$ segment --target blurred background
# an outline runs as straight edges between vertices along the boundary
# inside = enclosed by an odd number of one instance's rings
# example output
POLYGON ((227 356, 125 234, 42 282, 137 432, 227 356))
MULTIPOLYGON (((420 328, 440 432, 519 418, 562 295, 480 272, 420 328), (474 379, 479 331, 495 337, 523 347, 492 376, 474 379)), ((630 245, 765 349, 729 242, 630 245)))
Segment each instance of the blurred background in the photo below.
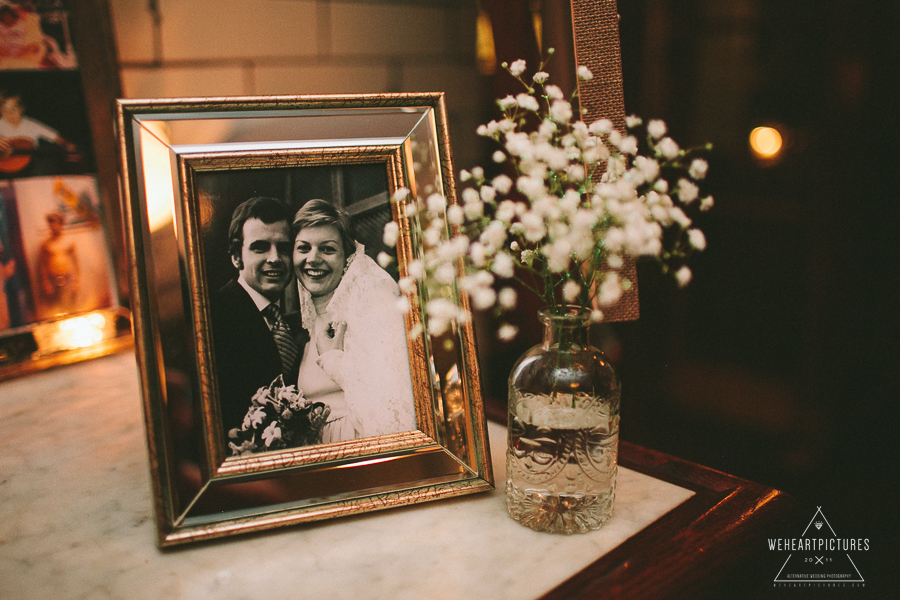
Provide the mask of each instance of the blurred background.
POLYGON ((682 292, 648 273, 640 278, 641 319, 614 328, 622 340, 623 426, 624 438, 790 492, 798 502, 798 535, 820 505, 838 535, 870 537, 873 549, 865 555, 872 598, 897 587, 887 573, 897 554, 898 465, 894 449, 898 419, 897 335, 898 225, 898 39, 892 32, 900 22, 900 4, 893 2, 850 2, 843 0, 650 0, 619 3, 626 111, 666 119, 676 138, 687 144, 713 143, 709 183, 717 205, 700 223, 709 240, 708 251, 696 256, 692 285, 682 292), (750 132, 766 125, 781 133, 782 149, 768 158, 750 150, 750 132))
MULTIPOLYGON (((830 0, 623 0, 619 4, 625 110, 649 118, 663 118, 682 146, 713 142, 709 186, 717 205, 698 222, 708 237, 708 250, 696 257, 692 285, 680 291, 650 268, 639 267, 640 320, 600 326, 593 336, 616 363, 623 383, 622 439, 787 491, 798 501, 799 530, 781 532, 784 537, 798 536, 819 505, 840 537, 871 538, 871 549, 857 565, 866 579, 884 585, 897 550, 898 469, 894 447, 898 434, 898 241, 898 124, 900 3, 830 0), (769 128, 755 151, 751 146, 751 131, 769 128)), ((567 3, 547 0, 110 0, 124 97, 136 98, 228 95, 445 91, 456 169, 488 164, 492 148, 474 134, 477 125, 497 116, 493 100, 509 90, 509 78, 498 63, 525 58, 535 67, 542 46, 560 49, 548 71, 565 88, 571 86, 571 30, 567 3)), ((508 368, 538 334, 527 329, 516 343, 504 347, 491 341, 488 323, 479 336, 486 392, 505 399, 508 368)))

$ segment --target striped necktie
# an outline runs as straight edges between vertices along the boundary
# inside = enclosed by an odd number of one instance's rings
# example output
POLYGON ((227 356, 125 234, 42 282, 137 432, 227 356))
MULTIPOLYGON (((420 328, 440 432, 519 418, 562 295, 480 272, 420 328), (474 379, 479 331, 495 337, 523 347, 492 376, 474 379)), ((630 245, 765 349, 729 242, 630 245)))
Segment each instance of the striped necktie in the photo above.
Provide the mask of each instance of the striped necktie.
POLYGON ((282 366, 282 371, 287 378, 286 383, 290 384, 289 379, 297 374, 291 371, 299 354, 299 348, 292 337, 290 328, 283 318, 281 309, 274 303, 267 306, 264 310, 264 314, 268 318, 271 325, 271 330, 281 358, 282 366))

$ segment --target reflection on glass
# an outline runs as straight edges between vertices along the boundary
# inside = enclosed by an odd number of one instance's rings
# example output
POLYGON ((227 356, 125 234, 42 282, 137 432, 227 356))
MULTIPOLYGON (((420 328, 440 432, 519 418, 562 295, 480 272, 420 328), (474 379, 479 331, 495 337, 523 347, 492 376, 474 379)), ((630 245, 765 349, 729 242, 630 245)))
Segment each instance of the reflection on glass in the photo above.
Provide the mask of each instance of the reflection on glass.
POLYGON ((167 123, 158 121, 143 122, 144 127, 140 132, 142 164, 146 202, 147 218, 150 231, 154 232, 165 226, 173 225, 174 219, 174 203, 173 180, 170 155, 168 130, 167 123))
POLYGON ((185 118, 165 121, 167 142, 181 152, 228 151, 298 148, 316 148, 352 145, 395 145, 401 143, 424 117, 433 111, 425 108, 404 109, 358 109, 351 111, 286 111, 286 115, 277 117, 248 114, 217 118, 185 118))
POLYGON ((148 292, 154 325, 157 356, 161 358, 160 385, 165 401, 167 428, 171 436, 172 452, 167 456, 173 463, 167 466, 174 478, 173 507, 177 514, 186 509, 202 487, 203 457, 207 456, 202 436, 202 413, 194 348, 196 343, 190 318, 191 288, 184 275, 182 252, 179 248, 179 224, 175 222, 175 200, 179 189, 174 170, 173 152, 169 145, 168 124, 162 121, 144 121, 138 130, 140 142, 140 163, 143 175, 144 199, 142 218, 149 232, 147 266, 148 292))
POLYGON ((207 521, 209 517, 221 518, 226 511, 231 518, 270 512, 290 507, 311 506, 369 495, 395 492, 408 487, 410 481, 416 481, 420 485, 434 485, 460 480, 472 475, 463 466, 442 451, 428 450, 341 465, 327 465, 321 468, 297 469, 280 473, 278 477, 257 477, 213 482, 208 493, 190 508, 186 515, 188 524, 197 524, 207 521))
POLYGON ((85 349, 115 338, 130 329, 130 319, 125 309, 110 308, 59 320, 43 322, 35 325, 32 334, 36 343, 35 356, 42 357, 66 350, 85 349))
POLYGON ((463 463, 471 465, 471 457, 468 450, 467 404, 459 374, 458 365, 454 364, 446 374, 442 395, 443 399, 446 445, 463 463))

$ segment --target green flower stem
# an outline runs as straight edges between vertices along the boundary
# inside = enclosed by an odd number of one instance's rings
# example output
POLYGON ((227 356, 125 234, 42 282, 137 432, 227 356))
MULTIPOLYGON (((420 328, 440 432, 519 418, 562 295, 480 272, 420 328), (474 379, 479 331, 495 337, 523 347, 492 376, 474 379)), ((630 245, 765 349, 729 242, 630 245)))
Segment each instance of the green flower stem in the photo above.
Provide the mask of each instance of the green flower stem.
POLYGON ((552 281, 552 276, 550 270, 545 264, 542 272, 545 284, 544 285, 544 299, 548 306, 554 314, 558 314, 558 311, 555 300, 555 287, 552 281))
POLYGON ((589 301, 590 291, 593 282, 595 270, 590 266, 586 267, 590 275, 590 278, 585 277, 585 272, 584 265, 588 264, 588 261, 584 261, 576 266, 575 271, 578 275, 580 290, 578 298, 579 305, 586 310, 589 301))
MULTIPOLYGON (((557 322, 551 321, 549 327, 556 328, 557 333, 556 336, 558 341, 556 354, 556 364, 554 370, 555 374, 559 373, 561 369, 571 369, 573 362, 571 355, 572 342, 568 338, 567 333, 567 329, 562 321, 557 322)), ((555 402, 561 390, 558 375, 554 375, 551 390, 551 401, 555 402)), ((571 409, 576 407, 576 399, 574 394, 572 394, 571 403, 571 409)))
POLYGON ((531 285, 519 276, 513 275, 513 279, 521 284, 527 289, 539 297, 543 296, 540 291, 531 285))

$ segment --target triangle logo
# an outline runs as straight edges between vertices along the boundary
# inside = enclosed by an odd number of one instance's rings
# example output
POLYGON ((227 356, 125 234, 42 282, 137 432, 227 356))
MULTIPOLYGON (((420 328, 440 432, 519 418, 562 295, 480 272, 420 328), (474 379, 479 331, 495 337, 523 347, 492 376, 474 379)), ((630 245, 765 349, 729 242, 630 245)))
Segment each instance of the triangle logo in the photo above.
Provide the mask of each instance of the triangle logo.
POLYGON ((817 510, 799 538, 778 540, 769 539, 769 550, 789 550, 790 552, 774 580, 775 583, 806 584, 812 583, 823 584, 864 584, 865 580, 851 557, 851 552, 868 550, 868 539, 855 539, 839 538, 832 528, 819 506, 817 510))

